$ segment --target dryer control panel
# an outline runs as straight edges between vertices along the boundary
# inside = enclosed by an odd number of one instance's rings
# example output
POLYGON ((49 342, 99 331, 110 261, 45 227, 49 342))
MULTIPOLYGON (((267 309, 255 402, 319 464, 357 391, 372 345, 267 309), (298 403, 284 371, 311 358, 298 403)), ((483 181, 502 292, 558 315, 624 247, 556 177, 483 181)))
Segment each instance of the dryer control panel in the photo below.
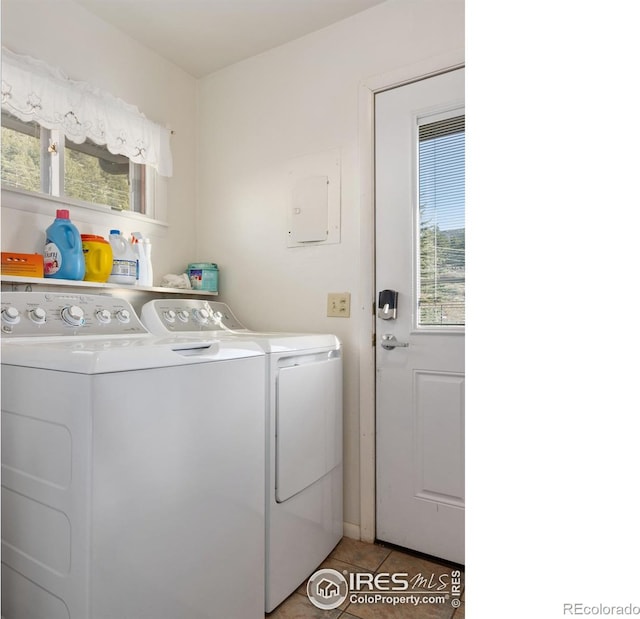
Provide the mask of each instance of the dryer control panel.
POLYGON ((110 296, 45 292, 4 292, 2 296, 0 315, 0 327, 3 337, 18 337, 118 335, 132 335, 148 333, 130 304, 125 300, 110 296))
POLYGON ((221 302, 212 302, 194 299, 158 299, 150 301, 143 305, 141 313, 142 323, 153 333, 171 333, 201 331, 206 332, 245 332, 246 328, 235 316, 227 305, 221 302))

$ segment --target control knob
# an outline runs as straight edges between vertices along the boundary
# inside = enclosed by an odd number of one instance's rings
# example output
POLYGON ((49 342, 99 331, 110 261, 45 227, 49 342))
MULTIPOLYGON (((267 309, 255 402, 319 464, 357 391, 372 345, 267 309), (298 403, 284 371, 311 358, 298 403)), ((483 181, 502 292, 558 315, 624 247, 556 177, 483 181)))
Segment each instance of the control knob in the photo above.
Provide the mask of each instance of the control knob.
POLYGON ((196 321, 201 324, 205 324, 208 322, 209 314, 206 308, 202 308, 194 309, 193 314, 196 321))
POLYGON ((103 324, 107 324, 111 322, 111 312, 107 309, 101 309, 96 311, 95 315, 98 321, 103 324))
POLYGON ((176 312, 173 310, 166 310, 163 315, 166 322, 173 323, 175 322, 176 316, 176 312))
POLYGON ((44 324, 46 321, 46 312, 42 307, 37 307, 30 310, 28 315, 31 321, 36 324, 44 324))
POLYGON ((116 312, 116 317, 119 322, 124 323, 128 323, 130 320, 130 312, 126 309, 121 309, 116 312))
POLYGON ((11 306, 3 310, 2 311, 2 321, 8 324, 14 325, 20 323, 20 313, 15 307, 11 306))
POLYGON ((62 319, 68 324, 72 326, 82 326, 84 323, 84 312, 82 308, 73 304, 72 306, 68 306, 62 309, 61 314, 62 319))
POLYGON ((183 309, 177 312, 177 316, 180 321, 183 322, 188 322, 189 318, 189 314, 187 310, 183 309))

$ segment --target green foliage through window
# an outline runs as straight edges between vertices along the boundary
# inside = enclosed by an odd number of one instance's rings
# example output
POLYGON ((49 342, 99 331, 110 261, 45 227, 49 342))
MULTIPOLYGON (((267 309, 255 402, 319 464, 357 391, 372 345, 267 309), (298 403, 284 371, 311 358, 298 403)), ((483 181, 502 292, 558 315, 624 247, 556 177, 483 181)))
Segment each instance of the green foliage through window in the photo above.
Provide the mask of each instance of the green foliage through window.
POLYGON ((65 148, 65 177, 64 182, 65 194, 71 197, 92 203, 103 204, 119 210, 129 210, 129 199, 130 195, 129 180, 129 159, 123 156, 112 155, 104 146, 99 146, 88 141, 79 146, 69 142, 65 148))
POLYGON ((32 133, 25 133, 2 126, 1 178, 3 183, 10 187, 39 192, 41 191, 40 163, 40 146, 39 127, 31 122, 32 133))
MULTIPOLYGON (((3 111, 2 116, 1 180, 4 187, 74 199, 123 211, 129 210, 145 214, 145 177, 144 166, 131 163, 126 156, 111 154, 105 146, 98 145, 89 140, 79 145, 69 141, 61 147, 57 142, 54 149, 50 137, 53 133, 43 129, 35 122, 24 122, 3 111), (63 161, 64 177, 61 189, 53 189, 59 185, 54 180, 63 161)), ((66 142, 61 136, 60 141, 66 142)))

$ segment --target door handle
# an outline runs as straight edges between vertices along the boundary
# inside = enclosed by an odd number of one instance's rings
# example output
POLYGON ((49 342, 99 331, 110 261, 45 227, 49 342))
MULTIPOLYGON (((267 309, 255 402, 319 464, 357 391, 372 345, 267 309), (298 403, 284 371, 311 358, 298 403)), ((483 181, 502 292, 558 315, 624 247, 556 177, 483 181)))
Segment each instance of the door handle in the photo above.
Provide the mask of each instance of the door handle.
POLYGON ((406 342, 398 342, 393 334, 384 334, 382 336, 381 343, 382 347, 386 350, 391 350, 398 347, 408 347, 410 343, 406 342))

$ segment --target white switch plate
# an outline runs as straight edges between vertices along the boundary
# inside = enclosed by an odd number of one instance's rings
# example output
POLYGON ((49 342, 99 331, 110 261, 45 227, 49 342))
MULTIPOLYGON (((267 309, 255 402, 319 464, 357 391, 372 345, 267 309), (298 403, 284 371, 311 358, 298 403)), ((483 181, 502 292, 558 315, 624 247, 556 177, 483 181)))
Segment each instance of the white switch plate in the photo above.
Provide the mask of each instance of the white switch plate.
POLYGON ((350 293, 346 292, 340 293, 328 293, 327 304, 327 317, 350 317, 350 293))

